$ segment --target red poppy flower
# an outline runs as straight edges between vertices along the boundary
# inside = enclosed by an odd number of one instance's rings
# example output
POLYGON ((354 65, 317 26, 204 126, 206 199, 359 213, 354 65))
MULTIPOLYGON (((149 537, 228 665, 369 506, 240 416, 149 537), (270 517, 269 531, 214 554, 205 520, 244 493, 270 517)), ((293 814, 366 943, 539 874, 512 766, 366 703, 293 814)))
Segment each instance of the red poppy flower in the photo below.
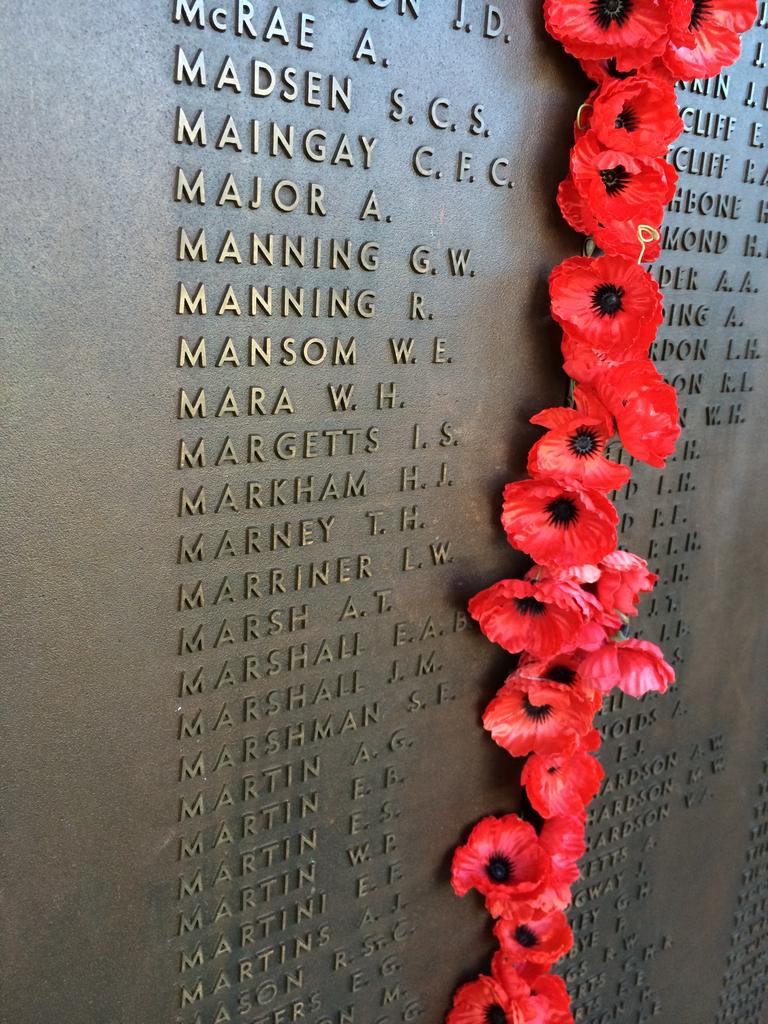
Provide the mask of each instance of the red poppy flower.
POLYGON ((635 639, 609 643, 588 655, 581 664, 580 671, 585 683, 603 692, 607 692, 615 686, 632 697, 640 697, 649 692, 665 692, 675 679, 674 669, 665 661, 659 648, 651 642, 635 639))
POLYGON ((543 974, 533 981, 531 990, 535 1009, 535 1015, 533 1024, 574 1024, 574 1020, 570 1010, 570 1001, 565 982, 561 977, 551 974, 543 974))
POLYGON ((541 658, 553 656, 578 632, 584 621, 585 614, 568 585, 553 581, 502 580, 474 596, 469 603, 469 611, 486 637, 511 653, 526 650, 541 658))
POLYGON ((615 431, 615 425, 611 414, 592 389, 585 388, 577 384, 573 391, 573 399, 575 407, 580 413, 597 418, 604 422, 606 432, 612 435, 615 431))
POLYGON ((512 813, 499 818, 486 817, 474 827, 465 845, 457 847, 452 864, 452 885, 457 895, 463 896, 473 887, 486 897, 486 904, 493 916, 501 916, 504 906, 536 906, 536 902, 547 882, 548 858, 542 849, 533 826, 512 813))
POLYGON ((633 155, 603 146, 594 131, 587 131, 576 143, 571 152, 571 177, 576 190, 597 222, 605 223, 639 214, 660 223, 664 207, 674 195, 677 178, 674 168, 660 157, 633 155))
POLYGON ((545 23, 549 33, 559 40, 565 49, 577 58, 596 59, 615 58, 618 69, 624 70, 638 67, 663 51, 668 37, 667 13, 657 0, 544 0, 545 23))
POLYGON ((585 684, 579 674, 579 666, 585 656, 584 652, 561 654, 546 660, 534 659, 524 653, 516 670, 506 677, 505 685, 514 686, 523 691, 538 703, 546 703, 550 698, 556 702, 563 691, 567 691, 576 698, 588 704, 592 715, 599 709, 603 698, 594 688, 585 684))
POLYGON ((568 566, 596 562, 616 547, 616 526, 618 515, 609 500, 596 490, 579 487, 577 483, 565 484, 546 479, 517 481, 504 487, 501 521, 510 543, 541 565, 568 566))
POLYGON ((679 116, 674 85, 655 76, 637 75, 627 79, 609 81, 594 95, 583 119, 603 146, 637 156, 663 156, 669 146, 683 131, 683 122, 679 116))
POLYGON ((566 222, 577 232, 590 237, 597 227, 597 223, 575 186, 570 174, 561 181, 557 193, 557 203, 566 222))
POLYGON ((606 420, 585 415, 577 410, 568 408, 554 408, 545 410, 530 419, 532 423, 548 428, 548 433, 532 446, 528 459, 528 470, 532 477, 547 477, 562 482, 575 481, 585 487, 607 492, 622 487, 630 477, 630 469, 609 460, 604 455, 605 446, 612 435, 606 428, 606 420))
POLYGON ((651 77, 666 81, 672 82, 673 78, 660 56, 643 64, 641 72, 636 68, 619 70, 615 59, 611 57, 598 60, 580 59, 579 63, 585 73, 591 80, 600 84, 609 84, 615 81, 624 81, 635 77, 640 73, 647 77, 651 77))
POLYGON ((594 377, 593 383, 597 396, 614 417, 621 441, 626 450, 636 458, 658 468, 663 468, 667 457, 673 453, 680 431, 679 414, 675 389, 665 382, 650 360, 638 360, 611 367, 594 377))
MULTIPOLYGON (((610 359, 586 342, 576 340, 567 333, 563 335, 561 346, 566 374, 581 385, 594 385, 595 380, 607 370, 620 365, 627 359, 637 361, 648 357, 649 344, 644 342, 634 347, 633 354, 623 359, 610 359)), ((593 397, 593 401, 602 406, 594 390, 587 388, 593 397)), ((613 418, 606 408, 606 415, 613 425, 613 418)))
MULTIPOLYGON (((563 641, 560 652, 570 652, 578 649, 592 650, 602 645, 621 625, 621 618, 612 611, 606 609, 594 595, 576 582, 577 577, 586 577, 599 574, 599 569, 595 566, 584 565, 559 569, 546 569, 540 566, 534 567, 526 574, 526 578, 541 584, 547 582, 558 586, 561 599, 571 598, 572 602, 583 612, 584 619, 579 628, 563 641)), ((528 649, 530 654, 537 657, 534 652, 528 649)))
POLYGON ((548 967, 568 953, 573 943, 572 931, 563 912, 558 910, 545 914, 537 915, 524 921, 514 922, 502 919, 495 924, 494 934, 500 944, 502 952, 512 961, 536 963, 548 967))
POLYGON ((604 773, 596 758, 578 748, 573 753, 557 752, 549 755, 533 754, 525 762, 521 778, 531 805, 544 819, 558 815, 581 814, 586 806, 597 795, 604 773))
MULTIPOLYGON (((600 570, 596 565, 584 564, 585 565, 556 568, 550 567, 545 572, 546 578, 578 584, 593 583, 599 578, 600 570)), ((534 567, 526 573, 526 578, 542 578, 541 567, 534 567)))
MULTIPOLYGON (((589 207, 577 190, 570 175, 560 183, 557 195, 557 201, 564 218, 575 231, 592 237, 596 246, 607 255, 626 257, 634 262, 651 263, 659 258, 661 251, 661 240, 660 227, 665 209, 658 205, 652 208, 645 208, 631 216, 620 219, 612 218, 601 224, 594 218, 589 207)), ((648 342, 644 342, 640 355, 646 355, 648 342)), ((632 358, 625 353, 621 358, 632 358)))
POLYGON ((585 815, 572 815, 549 818, 543 825, 539 837, 541 846, 550 855, 550 867, 549 888, 560 908, 567 906, 570 901, 570 887, 579 877, 578 861, 583 855, 586 849, 585 829, 586 825, 585 815))
POLYGON ((661 254, 661 233, 660 229, 664 213, 663 208, 652 207, 625 219, 613 219, 603 224, 597 224, 592 234, 596 245, 607 255, 622 256, 644 264, 655 262, 661 254))
POLYGON ((483 715, 483 725, 495 741, 514 757, 521 757, 533 752, 548 754, 575 750, 581 737, 591 729, 594 712, 593 706, 568 687, 541 689, 534 687, 528 692, 519 685, 521 679, 517 678, 506 682, 489 704, 483 715))
POLYGON ((708 78, 737 61, 740 54, 741 44, 739 34, 748 30, 754 22, 757 13, 755 0, 668 0, 671 38, 663 56, 663 61, 674 77, 683 79, 708 78))
POLYGON ((492 977, 481 975, 477 979, 462 986, 455 993, 452 1007, 446 1018, 446 1024, 528 1024, 532 1021, 533 1005, 529 995, 529 986, 521 979, 517 979, 514 989, 509 987, 515 980, 511 973, 505 977, 506 984, 492 977))
POLYGON ((596 596, 606 609, 617 611, 627 616, 636 616, 640 593, 652 591, 659 576, 648 570, 647 562, 639 556, 623 550, 617 550, 604 558, 600 565, 600 576, 595 585, 596 596))
POLYGON ((635 262, 619 256, 603 256, 597 258, 571 257, 555 267, 550 276, 550 291, 553 317, 573 339, 585 342, 610 359, 626 359, 628 350, 652 340, 663 317, 660 288, 650 274, 635 262))

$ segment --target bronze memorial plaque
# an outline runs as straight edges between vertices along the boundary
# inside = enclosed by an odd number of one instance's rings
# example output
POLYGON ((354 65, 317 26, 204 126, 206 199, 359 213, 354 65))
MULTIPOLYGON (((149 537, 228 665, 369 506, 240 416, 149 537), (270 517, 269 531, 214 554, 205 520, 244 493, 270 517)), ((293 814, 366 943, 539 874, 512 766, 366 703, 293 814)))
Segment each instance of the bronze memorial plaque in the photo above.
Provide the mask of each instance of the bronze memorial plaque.
MULTIPOLYGON (((9 8, 3 23, 2 246, 3 427, 3 1019, 14 1024, 401 1024, 442 1021, 457 984, 486 968, 494 944, 478 897, 456 898, 448 881, 451 852, 481 815, 520 810, 519 765, 490 742, 478 716, 514 661, 484 640, 465 612, 470 595, 528 564, 508 546, 498 520, 502 484, 523 475, 536 410, 563 402, 566 385, 545 282, 552 266, 582 245, 559 218, 554 195, 567 167, 574 112, 592 86, 544 30, 540 0, 121 0, 9 8)), ((606 781, 590 811, 589 846, 569 913, 577 944, 560 967, 582 1024, 764 1024, 768 1019, 768 704, 766 700, 768 293, 768 18, 764 6, 735 67, 677 92, 685 129, 669 155, 681 175, 653 272, 665 289, 665 318, 652 354, 679 397, 685 433, 665 471, 639 467, 619 501, 622 541, 661 576, 637 623, 641 636, 661 643, 679 678, 665 698, 612 699, 600 720, 606 781)))

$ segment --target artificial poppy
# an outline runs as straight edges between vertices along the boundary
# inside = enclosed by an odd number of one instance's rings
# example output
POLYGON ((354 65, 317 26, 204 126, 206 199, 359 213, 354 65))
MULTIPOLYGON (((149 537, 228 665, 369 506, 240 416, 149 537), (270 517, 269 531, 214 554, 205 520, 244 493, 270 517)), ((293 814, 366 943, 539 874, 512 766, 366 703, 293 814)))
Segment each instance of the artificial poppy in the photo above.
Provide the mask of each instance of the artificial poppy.
POLYGON ((624 219, 613 219, 596 225, 592 235, 596 245, 607 255, 621 256, 643 264, 655 262, 661 254, 661 224, 665 210, 655 205, 624 219))
POLYGON ((651 342, 663 317, 661 293, 658 285, 648 272, 631 260, 620 256, 582 257, 575 256, 567 259, 554 268, 550 276, 550 292, 553 317, 572 338, 587 344, 610 359, 627 359, 629 351, 637 351, 637 346, 651 342))
POLYGON ((525 786, 528 798, 535 811, 546 819, 558 815, 581 814, 588 803, 596 796, 604 775, 603 769, 595 758, 580 748, 570 753, 560 751, 549 754, 533 754, 525 761, 520 782, 525 786))
POLYGON ((473 829, 466 843, 456 849, 452 863, 451 880, 454 891, 461 897, 473 887, 485 897, 488 909, 495 916, 501 916, 504 906, 527 908, 537 906, 537 901, 547 883, 549 860, 541 846, 533 826, 513 813, 499 818, 489 816, 481 820, 473 829))
POLYGON ((580 194, 577 190, 570 174, 561 181, 558 189, 556 199, 561 212, 567 223, 578 233, 588 236, 592 235, 598 226, 597 222, 580 194))
POLYGON ((526 578, 541 583, 549 582, 558 586, 561 599, 569 597, 585 616, 580 626, 562 645, 561 652, 570 652, 578 649, 592 650, 602 645, 609 636, 614 634, 621 625, 620 616, 604 607, 596 596, 578 582, 579 578, 587 578, 600 572, 597 566, 580 565, 561 568, 547 568, 539 566, 533 568, 526 574, 526 578))
POLYGON ((621 442, 628 452, 636 458, 658 468, 663 468, 667 457, 673 453, 680 431, 679 415, 676 392, 662 377, 649 359, 632 361, 608 368, 593 377, 593 386, 598 397, 614 417, 621 442))
POLYGON ((474 596, 469 602, 468 609, 486 637, 512 654, 525 649, 541 659, 558 653, 578 631, 584 622, 585 614, 573 593, 572 586, 555 581, 502 580, 474 596))
POLYGON ((655 76, 638 75, 622 80, 613 80, 603 85, 591 98, 584 116, 586 123, 603 146, 637 156, 663 156, 669 146, 683 131, 683 123, 678 110, 674 85, 655 76))
POLYGON ((591 730, 594 711, 592 704, 584 700, 580 694, 567 687, 556 689, 552 686, 545 692, 535 687, 528 691, 519 685, 521 681, 517 678, 505 683, 488 705, 483 716, 484 728, 489 731, 494 741, 515 757, 522 757, 532 752, 549 754, 562 751, 572 751, 577 748, 581 736, 591 730))
POLYGON ((665 692, 675 679, 674 669, 665 661, 658 646, 650 642, 637 639, 627 639, 622 641, 609 643, 586 656, 580 667, 580 673, 586 684, 602 692, 607 692, 615 686, 632 697, 640 697, 649 692, 665 692))
POLYGON ((559 40, 565 49, 575 57, 594 60, 614 58, 618 69, 623 70, 635 68, 647 62, 664 50, 668 36, 667 13, 658 0, 544 0, 545 23, 549 33, 559 40))
POLYGON ((588 131, 575 143, 571 155, 571 178, 576 191, 597 222, 606 223, 638 215, 653 223, 660 223, 664 207, 674 195, 677 178, 674 168, 660 157, 633 155, 613 149, 605 148, 594 131, 588 131))
POLYGON ((532 981, 531 992, 535 1009, 535 1014, 533 1024, 575 1024, 570 1008, 570 1000, 565 981, 559 976, 548 973, 539 976, 532 981))
POLYGON ((505 977, 505 984, 495 978, 481 974, 477 979, 462 986, 455 993, 452 1007, 446 1018, 446 1024, 529 1024, 532 1020, 533 1009, 528 986, 520 979, 514 988, 509 987, 514 980, 512 976, 505 977))
POLYGON ((585 655, 584 650, 577 653, 563 653, 547 660, 535 659, 525 653, 521 658, 517 668, 505 679, 505 685, 515 686, 530 695, 539 703, 546 702, 551 696, 555 701, 563 691, 568 691, 578 699, 590 704, 593 715, 601 707, 602 697, 590 686, 586 686, 579 676, 579 666, 585 655))
POLYGON ((555 901, 553 905, 561 909, 570 903, 570 887, 579 877, 578 861, 583 855, 586 849, 586 815, 557 816, 546 820, 542 826, 539 836, 540 844, 550 857, 550 867, 548 888, 555 901))
POLYGON ((548 967, 567 954, 573 945, 573 937, 571 929, 563 912, 558 909, 547 914, 541 914, 515 922, 502 919, 497 922, 494 928, 494 934, 500 944, 502 952, 513 962, 527 962, 548 967))
MULTIPOLYGON (((624 81, 636 76, 638 72, 638 68, 633 68, 621 70, 617 67, 616 59, 612 57, 598 59, 580 59, 580 64, 585 74, 593 81, 599 84, 608 84, 614 81, 624 81)), ((643 66, 643 75, 656 75, 656 64, 661 66, 663 78, 669 78, 668 71, 659 57, 643 66)))
POLYGON ((738 60, 741 48, 740 33, 747 31, 753 23, 757 13, 755 0, 667 0, 670 20, 670 40, 663 55, 663 60, 673 77, 685 80, 711 77, 738 60))
MULTIPOLYGON (((562 339, 561 347, 564 361, 564 369, 567 375, 582 385, 593 385, 595 380, 608 369, 621 365, 622 359, 610 359, 587 342, 577 340, 565 333, 562 339)), ((636 347, 627 358, 633 361, 641 360, 647 357, 649 346, 646 341, 636 347)), ((600 404, 596 393, 592 390, 593 399, 600 404)), ((606 414, 613 424, 613 418, 606 409, 606 414)))
POLYGON ((573 400, 575 408, 582 414, 594 417, 604 422, 606 432, 612 435, 615 431, 615 425, 611 414, 592 389, 582 387, 577 383, 573 390, 573 400))
POLYGON ((598 562, 616 546, 616 527, 618 516, 611 502, 597 490, 580 487, 577 483, 561 483, 548 479, 511 482, 504 487, 501 521, 510 544, 529 555, 538 565, 567 566, 598 562))
POLYGON ((600 575, 595 584, 595 593, 598 599, 605 608, 629 616, 636 615, 640 594, 652 591, 659 576, 648 570, 647 562, 639 556, 623 550, 616 550, 604 558, 600 564, 600 575))
MULTIPOLYGON (((596 582, 599 577, 600 571, 596 565, 586 564, 579 566, 573 566, 547 569, 545 574, 547 578, 579 584, 596 582)), ((539 567, 535 567, 526 572, 526 578, 541 578, 542 574, 539 567)))
POLYGON ((630 469, 606 458, 604 452, 612 433, 608 432, 605 419, 593 417, 571 408, 550 408, 531 418, 532 423, 547 428, 547 434, 532 446, 528 459, 528 470, 532 477, 547 477, 559 481, 575 481, 585 487, 605 492, 620 488, 630 478, 630 469))
MULTIPOLYGON (((579 193, 570 175, 560 183, 557 194, 557 201, 564 218, 574 230, 592 238, 596 245, 605 255, 626 257, 635 262, 650 263, 658 259, 661 252, 661 240, 660 227, 664 212, 663 207, 658 204, 640 209, 632 216, 613 218, 601 223, 593 216, 588 204, 579 193)), ((648 341, 641 337, 641 347, 637 355, 641 357, 647 353, 648 341)), ((625 351, 621 358, 635 358, 625 351)))

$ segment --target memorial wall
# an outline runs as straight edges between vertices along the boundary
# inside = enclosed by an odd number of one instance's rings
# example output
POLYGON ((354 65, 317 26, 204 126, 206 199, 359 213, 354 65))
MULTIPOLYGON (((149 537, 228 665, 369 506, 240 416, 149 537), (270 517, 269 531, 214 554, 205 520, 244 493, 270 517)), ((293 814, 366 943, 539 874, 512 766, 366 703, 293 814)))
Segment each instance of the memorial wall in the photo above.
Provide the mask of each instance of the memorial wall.
MULTIPOLYGON (((391 1024, 442 1021, 457 984, 485 969, 494 943, 479 899, 457 899, 450 887, 450 855, 480 816, 520 810, 519 765, 488 740, 479 717, 513 660, 484 640, 465 610, 474 592, 527 567, 498 524, 501 486, 524 475, 534 412, 565 399, 558 330, 549 317, 546 275, 583 243, 559 218, 554 197, 567 168, 574 112, 592 86, 544 30, 540 0, 323 0, 82 3, 17 9, 3 38, 3 347, 3 876, 4 1008, 13 1024, 391 1024)), ((576 944, 561 965, 578 1023, 763 1024, 768 1020, 768 703, 766 699, 766 292, 768 288, 768 14, 764 3, 737 66, 677 91, 685 130, 669 152, 679 177, 653 273, 665 292, 665 318, 651 354, 678 395, 684 434, 664 471, 638 466, 618 499, 621 544, 643 556, 661 579, 642 606, 636 634, 661 644, 679 679, 666 697, 610 698, 598 721, 606 779, 589 816, 589 845, 569 913, 576 944)))

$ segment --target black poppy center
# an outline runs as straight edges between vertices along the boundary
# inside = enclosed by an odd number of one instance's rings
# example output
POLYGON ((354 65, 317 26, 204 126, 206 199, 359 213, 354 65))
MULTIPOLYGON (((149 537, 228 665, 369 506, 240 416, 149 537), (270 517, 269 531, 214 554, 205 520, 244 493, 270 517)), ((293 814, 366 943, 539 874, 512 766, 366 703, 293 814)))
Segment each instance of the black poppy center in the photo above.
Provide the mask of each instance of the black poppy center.
POLYGON ((623 129, 629 133, 633 132, 637 129, 639 121, 637 114, 629 104, 625 104, 615 120, 615 127, 618 129, 623 129))
POLYGON ((554 765, 547 768, 547 773, 551 775, 557 775, 560 771, 560 766, 554 765))
POLYGON ((636 69, 631 69, 627 71, 620 71, 617 66, 616 58, 614 57, 608 59, 606 67, 607 74, 611 77, 620 80, 624 80, 634 76, 638 73, 636 69))
POLYGON ((597 314, 602 317, 613 317, 623 310, 623 304, 624 288, 615 284, 606 283, 596 287, 593 293, 591 305, 597 314))
POLYGON ((576 670, 563 665, 558 666, 553 666, 549 671, 546 678, 551 681, 568 686, 573 685, 576 677, 576 670))
POLYGON ((531 928, 524 924, 520 924, 516 929, 514 935, 516 942, 526 948, 531 948, 537 944, 538 938, 531 928))
POLYGON ((485 1018, 488 1024, 507 1024, 507 1015, 503 1008, 500 1004, 495 1003, 488 1006, 485 1012, 485 1018))
POLYGON ((597 434, 595 430, 581 425, 569 439, 568 443, 572 453, 579 458, 585 458, 596 453, 599 447, 599 442, 597 434))
POLYGON ((608 168, 600 171, 600 176, 606 191, 609 196, 613 196, 621 193, 626 187, 632 175, 626 170, 624 166, 619 164, 612 168, 608 168))
POLYGON ((689 24, 689 28, 692 32, 698 30, 709 14, 712 4, 712 0, 693 0, 691 15, 689 24))
POLYGON ((516 607, 520 614, 525 615, 538 616, 543 614, 546 610, 546 604, 533 597, 515 598, 516 607))
POLYGON ((511 881, 513 877, 513 866, 511 860, 505 855, 500 853, 496 853, 491 856, 486 866, 486 874, 494 883, 505 883, 511 881))
POLYGON ((527 717, 533 721, 538 722, 548 719, 552 713, 552 706, 548 704, 539 705, 535 705, 531 703, 527 695, 523 696, 523 710, 527 717))
POLYGON ((593 0, 590 10, 592 17, 600 28, 606 31, 611 28, 614 24, 618 27, 622 27, 629 17, 633 6, 633 0, 593 0))
POLYGON ((579 511, 574 501, 566 497, 562 496, 553 500, 547 504, 546 510, 549 514, 550 524, 554 526, 563 527, 567 527, 575 523, 578 518, 579 511))

